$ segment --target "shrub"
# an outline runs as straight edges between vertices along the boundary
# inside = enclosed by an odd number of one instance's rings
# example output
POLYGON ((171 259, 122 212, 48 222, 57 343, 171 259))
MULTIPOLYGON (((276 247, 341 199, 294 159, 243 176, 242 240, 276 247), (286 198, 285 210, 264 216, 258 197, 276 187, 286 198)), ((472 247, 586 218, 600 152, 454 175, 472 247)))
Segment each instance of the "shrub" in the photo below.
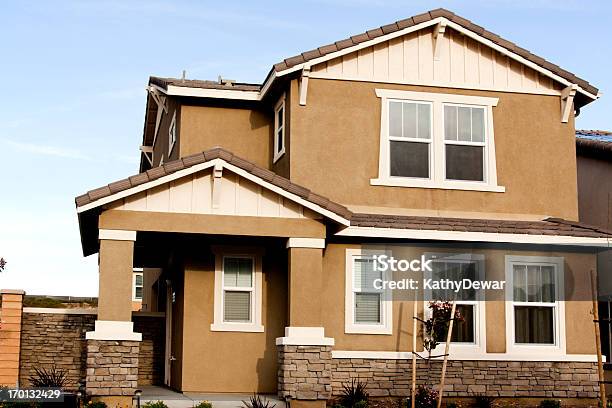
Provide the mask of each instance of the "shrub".
POLYGON ((145 408, 168 408, 168 407, 163 401, 159 401, 155 402, 149 401, 142 406, 145 408))
POLYGON ((107 408, 107 404, 101 401, 89 401, 85 406, 85 408, 107 408))
POLYGON ((244 406, 247 408, 273 408, 277 405, 275 404, 265 398, 266 397, 262 398, 260 395, 254 394, 254 395, 250 397, 249 401, 242 401, 244 406))
POLYGON ((25 307, 30 307, 53 308, 61 308, 65 307, 64 305, 60 300, 52 298, 41 296, 33 296, 31 297, 27 296, 24 298, 23 305, 25 307))
POLYGON ((368 406, 368 401, 364 400, 360 400, 362 401, 359 401, 354 404, 354 408, 367 408, 368 406))
POLYGON ((206 401, 203 401, 193 407, 196 408, 212 408, 212 404, 210 402, 206 401))
POLYGON ((34 368, 34 373, 29 378, 30 383, 34 387, 49 387, 62 388, 66 385, 67 381, 67 376, 65 370, 53 366, 49 369, 41 368, 34 368))
MULTIPOLYGON (((415 404, 416 408, 436 408, 437 406, 438 393, 439 392, 428 386, 420 385, 417 388, 415 398, 415 404)), ((411 407, 411 400, 409 397, 406 401, 406 406, 409 408, 411 407)))
POLYGON ((489 396, 483 395, 477 395, 475 398, 475 404, 477 408, 489 408, 493 407, 493 404, 494 398, 489 396))
POLYGON ((364 408, 368 406, 369 400, 369 395, 366 390, 367 384, 360 381, 356 379, 352 379, 350 384, 344 384, 343 389, 340 396, 338 400, 338 404, 346 408, 364 408), (356 405, 361 402, 366 402, 365 405, 362 403, 358 406, 356 405))
POLYGON ((546 400, 542 400, 539 405, 539 408, 560 408, 561 406, 561 402, 560 400, 544 399, 546 400))

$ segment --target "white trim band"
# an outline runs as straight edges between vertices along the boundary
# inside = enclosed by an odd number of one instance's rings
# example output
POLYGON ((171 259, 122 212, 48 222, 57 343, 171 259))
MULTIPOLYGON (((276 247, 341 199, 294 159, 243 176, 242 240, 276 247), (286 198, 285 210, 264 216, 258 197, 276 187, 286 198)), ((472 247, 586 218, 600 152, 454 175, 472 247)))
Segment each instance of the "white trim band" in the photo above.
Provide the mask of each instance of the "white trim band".
POLYGON ((289 238, 286 245, 286 248, 310 248, 325 249, 325 239, 319 238, 289 238))
POLYGON ((101 229, 99 231, 99 240, 105 240, 126 241, 136 241, 136 231, 119 230, 101 229))
POLYGON ((86 332, 86 340, 117 340, 138 341, 142 341, 142 334, 133 332, 133 322, 119 321, 109 321, 95 320, 95 331, 86 332))
POLYGON ((568 236, 540 235, 524 234, 496 233, 456 231, 401 229, 370 227, 362 227, 352 226, 344 229, 334 235, 339 236, 369 237, 386 238, 394 238, 428 240, 457 241, 482 242, 519 243, 537 244, 560 245, 588 246, 597 247, 608 247, 612 242, 609 238, 599 238, 568 236))
MULTIPOLYGON (((466 361, 474 360, 479 361, 547 361, 552 362, 556 361, 561 362, 597 362, 597 355, 581 354, 548 355, 544 354, 536 355, 528 355, 501 353, 494 353, 454 355, 450 353, 449 360, 466 361)), ((339 359, 349 359, 353 358, 360 359, 378 359, 395 360, 412 359, 412 352, 406 352, 370 351, 354 351, 332 350, 332 358, 339 359)))
POLYGON ((324 336, 324 327, 285 327, 285 336, 283 337, 276 338, 276 345, 291 345, 314 346, 334 346, 334 338, 329 338, 324 336))

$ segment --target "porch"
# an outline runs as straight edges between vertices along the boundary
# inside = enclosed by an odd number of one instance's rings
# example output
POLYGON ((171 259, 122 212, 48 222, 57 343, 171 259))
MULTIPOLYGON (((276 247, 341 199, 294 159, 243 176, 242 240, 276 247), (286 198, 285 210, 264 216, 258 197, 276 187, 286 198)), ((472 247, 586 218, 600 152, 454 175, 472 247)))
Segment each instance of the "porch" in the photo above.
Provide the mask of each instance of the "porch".
MULTIPOLYGON (((147 402, 163 401, 169 408, 191 408, 201 402, 206 401, 211 402, 214 408, 237 408, 244 407, 243 401, 248 401, 251 395, 245 394, 210 394, 188 393, 180 393, 165 387, 156 386, 141 387, 142 392, 141 405, 147 402)), ((286 404, 275 395, 264 395, 264 397, 278 408, 285 408, 286 404)))

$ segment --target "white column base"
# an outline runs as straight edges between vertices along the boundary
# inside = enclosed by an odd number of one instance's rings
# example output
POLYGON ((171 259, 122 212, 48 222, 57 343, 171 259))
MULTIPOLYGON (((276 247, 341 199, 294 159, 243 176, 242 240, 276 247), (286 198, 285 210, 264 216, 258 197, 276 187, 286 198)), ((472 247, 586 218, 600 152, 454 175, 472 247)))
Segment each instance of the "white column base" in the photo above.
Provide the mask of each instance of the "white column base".
POLYGON ((285 336, 283 337, 276 338, 276 345, 293 345, 316 346, 334 346, 334 338, 329 338, 324 336, 324 327, 285 327, 285 336))
POLYGON ((115 340, 138 341, 142 341, 142 334, 133 332, 133 322, 117 321, 109 321, 95 320, 95 330, 86 333, 86 340, 115 340))

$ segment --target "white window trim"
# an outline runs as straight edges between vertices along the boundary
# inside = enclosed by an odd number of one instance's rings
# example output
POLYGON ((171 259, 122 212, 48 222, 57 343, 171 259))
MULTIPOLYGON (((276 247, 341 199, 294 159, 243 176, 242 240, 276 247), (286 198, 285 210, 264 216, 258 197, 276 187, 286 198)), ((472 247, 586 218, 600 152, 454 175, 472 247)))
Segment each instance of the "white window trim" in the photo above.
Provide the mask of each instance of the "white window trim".
POLYGON ((175 110, 169 127, 168 134, 169 147, 168 148, 168 157, 171 154, 174 147, 176 143, 176 112, 175 110))
POLYGON ((463 95, 382 89, 376 89, 376 94, 381 100, 381 122, 378 178, 369 180, 371 185, 461 190, 499 192, 505 192, 505 187, 497 185, 496 164, 492 107, 497 106, 499 99, 495 98, 463 95), (430 153, 430 179, 390 176, 390 152, 388 130, 388 111, 389 101, 394 99, 432 104, 432 139, 430 153), (479 106, 485 108, 486 133, 485 138, 484 182, 475 181, 445 180, 444 104, 451 104, 479 106))
MULTIPOLYGON (((484 295, 484 291, 477 291, 477 299, 473 302, 459 302, 465 304, 469 303, 474 305, 474 343, 455 343, 451 342, 449 348, 449 357, 456 358, 486 354, 486 303, 484 295)), ((451 261, 454 260, 465 262, 472 261, 476 261, 477 267, 477 280, 484 280, 486 275, 485 266, 485 256, 481 254, 459 253, 455 254, 447 253, 424 253, 427 259, 443 257, 451 261)), ((441 342, 432 352, 433 355, 443 355, 445 350, 445 342, 441 342)), ((425 311, 425 319, 431 317, 431 311, 428 306, 428 301, 424 300, 423 310, 425 311)), ((431 298, 431 290, 427 289, 424 291, 425 299, 431 298)), ((425 273, 425 278, 431 278, 431 273, 425 273)))
MULTIPOLYGON (((542 356, 566 355, 566 341, 564 297, 564 257, 524 256, 506 255, 505 259, 506 279, 506 300, 505 304, 506 324, 506 353, 514 355, 520 355, 529 356, 533 355, 542 356), (513 285, 513 270, 512 265, 517 264, 535 264, 540 265, 545 264, 555 266, 556 283, 554 323, 554 331, 555 345, 537 344, 515 344, 513 285)), ((539 304, 534 303, 535 307, 539 304)))
POLYGON ((214 320, 210 327, 210 331, 254 332, 264 332, 264 327, 262 324, 262 255, 259 251, 228 249, 219 249, 214 251, 215 257, 214 309, 214 320), (224 322, 224 304, 223 300, 224 296, 223 271, 224 259, 228 257, 243 257, 253 259, 254 275, 254 287, 251 298, 251 322, 224 322))
MULTIPOLYGON (((360 257, 377 254, 384 254, 391 255, 390 251, 385 251, 353 249, 346 249, 345 272, 345 333, 350 334, 368 334, 389 335, 393 334, 393 320, 392 311, 393 307, 392 296, 392 292, 388 289, 383 292, 381 310, 381 324, 370 324, 356 323, 354 319, 354 305, 355 301, 353 287, 354 282, 353 275, 353 262, 356 257, 360 257)), ((391 280, 391 271, 383 272, 383 279, 387 280, 391 280)))
POLYGON ((275 105, 274 110, 274 150, 273 163, 275 163, 285 154, 286 140, 285 135, 286 123, 285 94, 283 94, 275 105), (283 113, 283 124, 281 128, 282 149, 279 149, 278 143, 278 139, 277 135, 279 123, 278 122, 278 112, 282 107, 283 113))
POLYGON ((144 276, 142 270, 142 268, 134 268, 133 278, 132 289, 132 300, 138 302, 142 302, 142 301, 144 297, 144 276), (139 287, 142 287, 142 298, 138 299, 136 296, 136 278, 137 276, 141 276, 143 280, 143 284, 139 287))

